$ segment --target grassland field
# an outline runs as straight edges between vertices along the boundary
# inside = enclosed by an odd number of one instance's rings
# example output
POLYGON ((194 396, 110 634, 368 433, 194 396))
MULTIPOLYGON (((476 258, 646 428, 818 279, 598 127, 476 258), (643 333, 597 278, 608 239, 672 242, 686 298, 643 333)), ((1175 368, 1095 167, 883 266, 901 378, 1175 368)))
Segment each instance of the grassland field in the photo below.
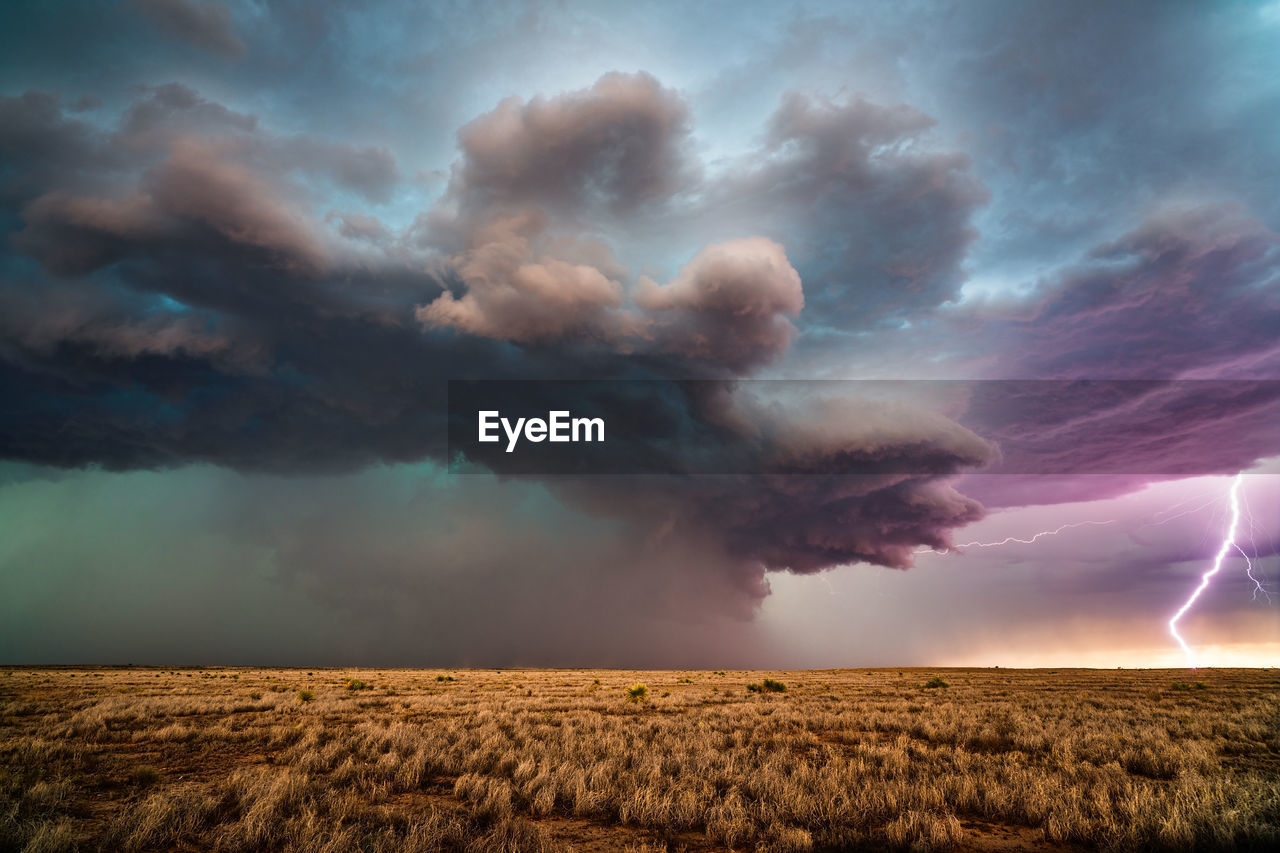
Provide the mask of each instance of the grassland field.
POLYGON ((0 668, 0 849, 19 851, 633 851, 826 851, 904 849, 1017 850, 1280 849, 1280 670, 1139 670, 873 669, 810 671, 431 670, 64 668, 0 668))

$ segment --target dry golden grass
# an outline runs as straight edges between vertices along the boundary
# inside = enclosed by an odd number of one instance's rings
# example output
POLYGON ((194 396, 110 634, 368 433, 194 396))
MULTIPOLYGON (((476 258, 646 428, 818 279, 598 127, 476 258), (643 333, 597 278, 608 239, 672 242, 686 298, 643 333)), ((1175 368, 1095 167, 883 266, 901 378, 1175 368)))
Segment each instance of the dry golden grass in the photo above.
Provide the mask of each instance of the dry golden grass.
POLYGON ((1276 670, 1178 671, 845 670, 807 672, 135 669, 0 669, 0 848, 13 850, 590 851, 944 849, 1099 848, 1110 849, 1275 849, 1280 843, 1280 674, 1276 670), (769 678, 786 688, 747 690, 769 678), (940 673, 948 687, 922 687, 940 673))

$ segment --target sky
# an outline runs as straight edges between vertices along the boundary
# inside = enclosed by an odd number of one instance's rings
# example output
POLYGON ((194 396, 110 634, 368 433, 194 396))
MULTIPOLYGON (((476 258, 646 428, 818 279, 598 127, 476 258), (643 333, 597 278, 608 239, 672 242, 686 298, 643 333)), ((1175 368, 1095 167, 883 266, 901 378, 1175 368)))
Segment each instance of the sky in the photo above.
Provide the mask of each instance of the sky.
POLYGON ((1280 659, 1280 454, 1280 2, 585 3, 17 2, 0 13, 0 663, 714 667, 1275 665, 1280 659), (462 470, 449 463, 449 379, 691 382, 641 419, 662 462, 680 470, 702 459, 683 437, 714 434, 742 466, 718 475, 546 476, 495 457, 462 470), (1217 565, 1178 625, 1185 651, 1167 623, 1217 565))

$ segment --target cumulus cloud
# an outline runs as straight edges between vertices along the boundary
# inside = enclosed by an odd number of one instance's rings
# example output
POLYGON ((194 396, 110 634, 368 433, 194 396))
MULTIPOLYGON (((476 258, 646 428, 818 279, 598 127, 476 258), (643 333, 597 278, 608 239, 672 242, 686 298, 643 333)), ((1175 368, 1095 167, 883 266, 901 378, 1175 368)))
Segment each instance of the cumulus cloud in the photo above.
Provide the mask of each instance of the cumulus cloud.
POLYGON ((797 316, 805 304, 800 276, 788 261, 784 247, 767 238, 753 237, 713 244, 700 251, 673 280, 663 286, 642 277, 636 303, 655 317, 658 347, 693 361, 725 366, 740 371, 769 361, 786 350, 796 329, 788 318, 797 316))
POLYGON ((459 298, 447 290, 434 301, 415 310, 417 319, 428 327, 448 327, 482 337, 528 343, 572 337, 600 338, 609 342, 641 333, 641 320, 622 309, 624 285, 593 264, 565 258, 564 245, 555 246, 545 235, 545 217, 533 213, 490 221, 471 236, 471 248, 450 260, 453 268, 466 290, 459 298))
POLYGON ((431 217, 431 240, 446 246, 493 218, 500 218, 531 207, 580 226, 597 217, 635 213, 641 206, 659 204, 687 186, 693 167, 689 149, 690 117, 683 99, 648 74, 606 73, 591 88, 553 98, 510 99, 460 129, 458 136, 462 157, 454 166, 445 198, 431 217))
POLYGON ((844 330, 864 329, 953 299, 964 279, 961 266, 968 246, 978 236, 971 217, 988 199, 987 191, 970 173, 965 155, 936 149, 926 138, 933 119, 908 106, 883 106, 858 98, 818 100, 791 92, 769 120, 762 146, 709 190, 699 215, 718 217, 730 223, 752 221, 761 232, 782 240, 805 282, 808 304, 819 309, 813 324, 844 330))
POLYGON ((315 268, 324 265, 324 245, 313 233, 308 219, 282 202, 272 187, 246 168, 222 158, 217 150, 195 141, 183 141, 175 146, 168 161, 153 176, 148 187, 151 196, 162 210, 177 217, 206 225, 233 242, 265 250, 285 265, 301 265, 315 268))
POLYGON ((694 172, 688 155, 689 115, 683 100, 648 75, 606 74, 590 88, 550 99, 509 99, 459 132, 461 154, 443 198, 417 228, 421 243, 455 250, 448 260, 463 292, 447 291, 415 313, 423 324, 525 344, 575 337, 603 341, 619 352, 658 351, 735 367, 765 360, 786 348, 790 326, 776 314, 795 314, 803 303, 798 279, 777 244, 742 242, 705 249, 679 278, 663 288, 643 276, 631 287, 630 273, 616 261, 608 243, 596 236, 603 220, 628 221, 646 207, 664 203, 690 182, 694 172), (772 301, 758 299, 771 265, 790 292, 772 301), (755 328, 715 329, 716 323, 741 319, 755 328))
POLYGON ((442 201, 414 228, 421 244, 454 249, 448 260, 463 292, 447 291, 415 314, 423 324, 526 344, 578 336, 604 342, 617 351, 681 360, 711 371, 742 371, 768 362, 786 350, 804 300, 800 279, 779 243, 762 237, 738 238, 704 246, 671 282, 660 285, 644 274, 635 278, 615 260, 610 244, 599 236, 613 222, 623 227, 652 218, 657 210, 672 210, 673 198, 696 187, 699 173, 689 153, 690 113, 681 98, 648 75, 607 74, 588 89, 549 99, 509 99, 459 132, 461 155, 442 201))
POLYGON ((644 275, 639 278, 631 301, 622 280, 626 275, 604 247, 547 240, 540 217, 530 216, 494 221, 475 235, 476 247, 451 259, 451 266, 466 291, 459 297, 446 290, 434 302, 416 309, 416 318, 428 327, 447 327, 475 335, 524 344, 573 339, 597 341, 619 353, 653 356, 685 364, 690 372, 741 372, 773 360, 785 351, 796 329, 788 318, 800 313, 804 300, 800 279, 780 245, 765 238, 747 238, 705 246, 670 282, 660 285, 644 275))

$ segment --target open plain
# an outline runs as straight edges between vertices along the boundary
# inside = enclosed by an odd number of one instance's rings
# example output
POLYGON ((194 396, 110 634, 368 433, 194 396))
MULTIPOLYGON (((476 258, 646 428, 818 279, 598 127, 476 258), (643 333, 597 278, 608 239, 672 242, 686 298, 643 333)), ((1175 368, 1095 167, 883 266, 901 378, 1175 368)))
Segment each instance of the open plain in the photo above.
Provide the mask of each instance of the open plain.
POLYGON ((1276 670, 841 670, 782 672, 706 671, 0 668, 0 847, 7 850, 526 851, 826 851, 873 849, 1275 849, 1280 840, 1280 673, 1276 670))

